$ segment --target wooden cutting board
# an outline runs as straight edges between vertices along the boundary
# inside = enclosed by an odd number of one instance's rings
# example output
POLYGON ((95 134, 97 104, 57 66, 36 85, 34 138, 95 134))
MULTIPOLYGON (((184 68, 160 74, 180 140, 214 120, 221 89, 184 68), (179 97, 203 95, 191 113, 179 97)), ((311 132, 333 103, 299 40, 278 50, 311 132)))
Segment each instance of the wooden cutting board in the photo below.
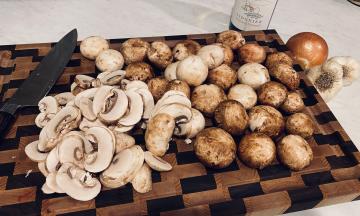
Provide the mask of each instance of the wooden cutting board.
MULTIPOLYGON (((164 158, 173 165, 174 169, 169 172, 152 172, 153 190, 145 194, 136 193, 130 185, 115 189, 105 189, 93 200, 85 202, 77 201, 63 194, 44 195, 40 189, 46 179, 38 171, 37 164, 29 160, 24 152, 24 147, 32 141, 37 140, 40 130, 33 124, 38 111, 37 107, 22 110, 5 139, 0 144, 0 215, 53 215, 57 214, 72 215, 231 215, 251 214, 270 215, 291 212, 360 199, 360 169, 359 165, 360 153, 310 82, 306 79, 298 64, 293 67, 300 73, 302 79, 299 91, 302 95, 307 108, 303 111, 310 115, 317 124, 314 136, 308 140, 314 152, 314 160, 310 166, 300 172, 293 172, 276 161, 270 166, 262 170, 248 168, 237 158, 228 168, 217 170, 205 168, 198 160, 193 151, 192 145, 187 145, 181 140, 173 140, 169 150, 164 158)), ((16 89, 47 53, 53 44, 44 43, 36 44, 0 46, 0 98, 2 102, 11 96, 16 89)), ((98 72, 93 62, 82 57, 77 46, 71 60, 56 85, 51 91, 52 94, 68 91, 76 74, 87 74, 93 76, 98 72)), ((274 29, 265 31, 242 32, 248 43, 257 43, 265 48, 268 53, 288 50, 274 29)), ((145 38, 146 41, 163 40, 172 47, 180 40, 193 39, 204 45, 215 42, 216 34, 206 34, 204 35, 186 35, 145 38)), ((138 145, 144 145, 143 131, 138 128, 132 131, 138 145)), ((109 41, 112 49, 119 49, 120 45, 125 39, 114 39, 109 41)), ((207 120, 207 126, 212 125, 211 120, 207 120)), ((237 144, 240 137, 235 137, 237 144)), ((156 71, 158 76, 162 71, 156 71)))

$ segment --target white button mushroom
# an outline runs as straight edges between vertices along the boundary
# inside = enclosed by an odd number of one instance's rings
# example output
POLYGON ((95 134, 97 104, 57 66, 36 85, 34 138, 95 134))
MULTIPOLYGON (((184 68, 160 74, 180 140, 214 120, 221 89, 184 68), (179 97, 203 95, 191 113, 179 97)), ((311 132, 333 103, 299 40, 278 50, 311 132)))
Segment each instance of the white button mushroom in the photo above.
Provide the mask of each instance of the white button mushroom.
POLYGON ((199 56, 196 56, 192 55, 179 62, 178 66, 177 64, 176 75, 177 79, 187 82, 190 86, 198 86, 202 84, 206 79, 208 75, 208 68, 207 66, 199 56))
POLYGON ((232 86, 229 91, 227 96, 229 100, 230 99, 235 100, 241 103, 244 107, 247 110, 251 108, 256 105, 257 99, 257 95, 253 88, 248 85, 244 84, 237 84, 233 86, 232 86))
POLYGON ((83 56, 91 60, 95 60, 96 57, 103 51, 109 49, 109 43, 103 38, 99 36, 93 36, 86 38, 81 42, 80 47, 80 51, 83 56))
POLYGON ((110 49, 102 51, 96 58, 96 61, 95 61, 97 68, 101 71, 114 71, 118 70, 122 68, 124 64, 124 59, 121 53, 118 51, 111 49, 110 49))
POLYGON ((256 89, 266 82, 270 81, 270 77, 268 71, 263 65, 256 63, 248 63, 241 66, 238 70, 238 79, 240 83, 249 85, 250 86, 255 89, 256 89))
POLYGON ((224 62, 224 58, 225 56, 224 51, 220 46, 216 45, 206 45, 199 50, 197 55, 199 56, 208 67, 209 69, 213 69, 219 66, 224 62))

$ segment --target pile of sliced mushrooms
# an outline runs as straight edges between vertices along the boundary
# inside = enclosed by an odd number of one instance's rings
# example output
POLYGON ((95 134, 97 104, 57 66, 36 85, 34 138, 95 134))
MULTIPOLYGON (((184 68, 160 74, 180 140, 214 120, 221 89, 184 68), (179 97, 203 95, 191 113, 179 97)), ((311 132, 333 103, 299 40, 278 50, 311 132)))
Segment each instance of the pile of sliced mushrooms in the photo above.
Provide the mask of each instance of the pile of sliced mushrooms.
POLYGON ((256 44, 245 44, 245 40, 239 32, 229 30, 219 34, 215 44, 203 46, 193 40, 179 41, 172 50, 164 41, 155 41, 151 43, 141 39, 130 39, 124 42, 119 51, 110 48, 108 41, 98 36, 89 37, 82 41, 80 49, 83 56, 93 61, 100 72, 96 77, 85 75, 76 75, 69 92, 44 97, 38 104, 40 112, 35 120, 36 125, 42 129, 38 140, 28 144, 24 151, 30 159, 37 162, 40 171, 47 179, 42 188, 43 193, 65 193, 77 200, 84 201, 94 199, 100 192, 102 187, 115 188, 131 183, 136 192, 145 193, 152 189, 151 169, 162 172, 170 171, 173 166, 162 158, 169 148, 169 142, 176 137, 184 139, 187 144, 193 144, 196 155, 204 165, 214 168, 223 168, 230 165, 235 158, 237 148, 239 158, 250 167, 262 169, 274 162, 277 152, 282 163, 294 170, 300 170, 309 165, 313 157, 311 148, 305 139, 313 135, 313 122, 309 116, 299 112, 305 107, 298 89, 300 78, 292 68, 293 60, 284 53, 275 53, 267 56, 264 48, 256 44), (137 145, 131 134, 136 129, 144 130, 145 146, 137 145), (205 128, 205 117, 214 119, 216 128, 205 128), (163 71, 162 76, 155 77, 154 67, 163 71), (233 136, 241 136, 240 145, 236 145, 233 136), (240 67, 233 63, 235 58, 240 63, 240 67), (273 140, 280 140, 276 147, 273 140), (289 135, 284 136, 284 128, 289 135), (285 119, 282 113, 290 116, 285 119))

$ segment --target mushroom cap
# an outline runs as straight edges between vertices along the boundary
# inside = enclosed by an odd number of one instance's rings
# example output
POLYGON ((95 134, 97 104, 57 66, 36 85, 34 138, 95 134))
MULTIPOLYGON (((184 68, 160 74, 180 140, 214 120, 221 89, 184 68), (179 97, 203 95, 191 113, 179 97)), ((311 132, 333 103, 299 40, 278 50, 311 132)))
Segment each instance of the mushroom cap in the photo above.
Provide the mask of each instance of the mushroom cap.
POLYGON ((209 69, 213 69, 221 65, 224 61, 225 53, 224 55, 224 50, 220 47, 216 45, 205 45, 207 46, 203 46, 198 52, 197 57, 198 55, 209 69))
POLYGON ((77 200, 83 201, 87 201, 92 199, 96 197, 100 193, 101 189, 101 185, 99 181, 94 177, 85 171, 71 164, 67 163, 63 164, 56 175, 56 182, 59 187, 68 195, 73 198, 77 200))
POLYGON ((174 90, 176 91, 180 91, 184 93, 189 99, 190 97, 190 91, 191 93, 190 87, 185 81, 177 80, 171 80, 166 87, 166 91, 174 90))
POLYGON ((156 114, 164 113, 168 114, 174 118, 176 123, 184 123, 190 121, 190 120, 192 117, 191 107, 186 106, 186 105, 179 103, 170 103, 172 104, 167 104, 163 106, 162 106, 155 112, 152 113, 151 117, 158 115, 156 114))
POLYGON ((229 67, 232 63, 234 59, 234 54, 232 50, 228 45, 220 43, 216 43, 213 45, 216 45, 222 48, 224 53, 224 59, 223 64, 229 65, 229 67))
POLYGON ((235 100, 241 103, 244 107, 247 110, 255 106, 257 102, 257 95, 254 89, 248 85, 244 84, 236 84, 229 89, 227 97, 229 99, 235 100))
POLYGON ((165 43, 161 41, 155 41, 150 44, 150 47, 147 52, 147 56, 150 62, 154 63, 153 64, 161 69, 165 69, 173 60, 172 52, 169 46, 165 43))
POLYGON ((151 79, 150 79, 148 83, 147 84, 150 91, 156 102, 157 101, 163 96, 163 95, 166 91, 168 84, 168 80, 162 77, 156 77, 151 79))
POLYGON ((172 136, 175 126, 175 120, 171 115, 164 113, 159 113, 152 118, 150 119, 145 132, 145 138, 146 148, 155 155, 159 156, 163 156, 165 154, 169 147, 169 142, 172 136))
POLYGON ((133 179, 142 166, 144 161, 144 153, 140 146, 135 145, 131 147, 126 149, 125 149, 119 153, 114 156, 111 163, 109 167, 101 173, 100 178, 101 183, 105 186, 111 188, 115 188, 120 187, 133 180, 133 179))
POLYGON ((207 79, 208 83, 217 85, 218 86, 225 90, 226 90, 235 84, 237 79, 237 75, 236 73, 231 67, 226 64, 223 64, 209 71, 209 73, 207 79))
POLYGON ((90 88, 92 85, 92 83, 95 79, 92 77, 82 74, 79 74, 75 76, 74 81, 79 87, 86 89, 90 88))
POLYGON ((245 44, 238 49, 239 58, 239 62, 242 63, 263 63, 266 58, 266 53, 265 49, 261 46, 257 44, 245 44))
POLYGON ((143 163, 142 167, 136 172, 135 176, 132 180, 131 182, 134 189, 136 191, 140 193, 146 193, 152 190, 152 181, 151 170, 147 164, 145 163, 143 163))
POLYGON ((39 141, 37 140, 26 145, 24 150, 26 155, 33 161, 38 162, 40 162, 45 161, 48 155, 48 153, 44 153, 39 151, 38 149, 38 145, 39 141))
POLYGON ((281 63, 278 63, 271 67, 269 70, 270 75, 280 82, 286 86, 291 90, 294 90, 298 88, 300 84, 300 77, 298 73, 293 69, 292 65, 285 64, 281 63))
POLYGON ((204 85, 197 86, 193 91, 191 97, 192 106, 203 113, 207 116, 212 116, 216 108, 219 104, 221 102, 225 100, 226 100, 226 96, 224 92, 221 88, 216 85, 212 84, 202 84, 204 85))
POLYGON ((102 171, 108 167, 112 159, 112 157, 115 151, 115 138, 112 132, 108 128, 104 127, 95 126, 90 128, 85 132, 85 136, 91 141, 92 138, 97 145, 96 151, 86 155, 85 160, 84 166, 87 171, 96 173, 102 171), (93 160, 93 156, 96 158, 93 160))
POLYGON ((187 82, 190 86, 198 86, 202 84, 206 79, 208 75, 208 68, 207 66, 199 56, 192 55, 179 62, 176 69, 176 75, 177 79, 187 82))
POLYGON ((190 124, 190 130, 187 132, 186 137, 188 138, 192 138, 196 136, 199 132, 205 128, 205 119, 201 112, 193 108, 191 109, 192 113, 192 119, 187 123, 185 124, 190 124))
POLYGON ((154 116, 158 111, 158 110, 167 105, 174 104, 180 104, 186 106, 186 107, 191 108, 191 101, 186 96, 183 92, 174 90, 170 90, 166 92, 162 97, 156 104, 152 112, 151 116, 154 116))
POLYGON ((131 136, 125 133, 119 132, 114 130, 111 132, 113 132, 115 139, 115 154, 116 154, 120 152, 125 149, 135 145, 135 139, 131 136))
POLYGON ((270 82, 265 83, 258 88, 257 90, 258 96, 258 100, 260 104, 272 106, 276 108, 283 104, 287 97, 287 92, 288 94, 286 87, 280 83, 272 81, 268 81, 270 82))
POLYGON ((166 161, 150 152, 151 151, 147 151, 145 152, 144 153, 144 158, 146 163, 153 169, 157 171, 170 171, 172 168, 171 164, 170 164, 166 161))
POLYGON ((284 127, 285 123, 282 115, 279 111, 274 108, 270 106, 263 105, 259 105, 250 109, 248 113, 249 117, 249 126, 251 130, 250 131, 263 133, 271 137, 274 137, 280 134, 284 127))
POLYGON ((173 55, 175 60, 179 61, 184 59, 190 55, 196 55, 200 49, 201 47, 201 45, 197 42, 193 40, 183 40, 185 41, 180 41, 180 42, 176 44, 172 51, 173 55))
POLYGON ((80 47, 80 51, 83 56, 91 60, 95 60, 98 55, 103 51, 109 49, 109 45, 108 41, 103 38, 99 36, 91 36, 86 38, 81 42, 80 47))
POLYGON ((232 30, 227 30, 220 33, 217 38, 217 42, 220 43, 227 45, 232 49, 234 50, 239 48, 245 44, 245 40, 243 36, 242 36, 240 32, 232 30))
POLYGON ((60 93, 54 96, 54 97, 57 101, 60 106, 64 106, 65 105, 69 102, 73 100, 74 100, 75 96, 70 92, 63 92, 61 93, 60 93))
POLYGON ((137 62, 141 62, 145 59, 148 49, 149 51, 150 45, 148 42, 138 38, 132 38, 127 40, 121 45, 120 50, 124 58, 126 66, 127 65, 137 62))
POLYGON ((282 105, 281 104, 281 109, 287 113, 295 113, 300 111, 304 109, 305 106, 301 96, 299 93, 295 92, 289 92, 286 99, 282 105))
POLYGON ((124 79, 121 84, 122 88, 122 89, 127 90, 134 89, 132 88, 139 89, 141 88, 148 89, 148 87, 146 83, 142 81, 138 80, 129 81, 129 80, 124 79))
POLYGON ((270 137, 264 134, 260 133, 251 133, 244 136, 241 140, 238 149, 238 153, 241 160, 250 167, 255 168, 261 169, 271 164, 274 160, 276 156, 276 148, 274 143, 270 137))
POLYGON ((38 104, 39 110, 40 112, 48 114, 55 114, 60 110, 59 105, 57 101, 54 97, 50 96, 46 96, 40 100, 38 104))
POLYGON ((241 135, 247 127, 248 125, 248 120, 249 118, 246 112, 246 111, 240 102, 233 100, 225 100, 220 103, 216 108, 214 113, 215 119, 219 127, 223 129, 229 133, 233 135, 241 135))
POLYGON ((270 69, 272 67, 278 64, 285 64, 291 66, 293 65, 293 61, 291 57, 284 52, 274 52, 276 53, 272 53, 268 55, 267 54, 266 64, 265 62, 266 67, 270 69))
POLYGON ((96 58, 95 63, 96 63, 96 67, 101 71, 114 71, 119 70, 123 67, 124 63, 124 59, 122 55, 119 51, 111 49, 108 49, 101 52, 100 53, 96 58))
POLYGON ((259 88, 261 85, 269 81, 270 81, 270 77, 268 71, 263 65, 256 63, 248 63, 243 65, 238 69, 237 73, 239 82, 243 84, 246 84, 250 86, 255 89, 259 88))
POLYGON ((167 66, 164 72, 164 77, 169 81, 177 79, 176 70, 177 72, 177 67, 180 61, 179 61, 171 63, 167 66))
POLYGON ((154 77, 154 73, 152 68, 151 65, 148 64, 144 62, 135 62, 137 63, 133 63, 129 64, 126 68, 126 71, 125 78, 132 81, 133 80, 138 80, 146 82, 153 78, 154 77))
POLYGON ((291 169, 295 171, 298 171, 303 169, 308 166, 311 162, 313 158, 313 152, 310 146, 301 136, 295 135, 288 135, 284 137, 283 137, 279 143, 277 145, 277 153, 279 158, 283 164, 287 166, 291 169))
POLYGON ((216 128, 212 127, 213 128, 207 128, 201 131, 197 134, 196 139, 194 145, 194 150, 196 155, 203 164, 208 167, 213 168, 224 168, 228 166, 232 163, 235 158, 236 154, 236 145, 233 139, 230 134, 220 128, 216 128))
POLYGON ((122 79, 125 77, 126 71, 122 70, 118 70, 114 71, 110 71, 99 73, 97 77, 102 85, 119 85, 122 79))
POLYGON ((304 113, 295 113, 288 117, 286 121, 286 125, 285 125, 287 133, 291 134, 298 135, 304 138, 307 138, 313 135, 314 131, 314 123, 310 116, 304 113))

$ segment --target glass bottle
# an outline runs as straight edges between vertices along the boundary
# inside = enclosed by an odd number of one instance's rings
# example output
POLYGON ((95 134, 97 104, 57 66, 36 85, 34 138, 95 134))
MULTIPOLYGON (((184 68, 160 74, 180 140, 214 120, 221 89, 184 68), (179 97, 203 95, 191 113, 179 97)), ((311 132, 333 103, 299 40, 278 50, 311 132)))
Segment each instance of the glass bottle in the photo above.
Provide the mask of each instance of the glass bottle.
POLYGON ((263 30, 268 29, 270 22, 278 0, 236 0, 232 10, 232 14, 230 20, 230 29, 250 31, 253 30, 263 30))

